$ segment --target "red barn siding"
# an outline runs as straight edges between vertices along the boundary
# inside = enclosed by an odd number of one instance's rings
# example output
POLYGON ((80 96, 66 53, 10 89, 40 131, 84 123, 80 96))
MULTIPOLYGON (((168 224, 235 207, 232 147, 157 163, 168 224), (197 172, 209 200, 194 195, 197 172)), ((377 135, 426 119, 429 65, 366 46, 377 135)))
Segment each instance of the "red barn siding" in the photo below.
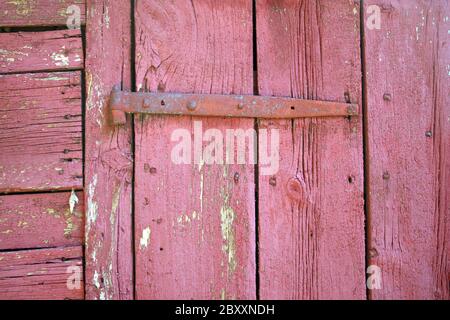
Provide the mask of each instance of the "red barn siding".
POLYGON ((0 252, 0 300, 81 300, 84 296, 83 276, 80 277, 81 281, 80 285, 78 289, 70 289, 67 285, 70 275, 74 273, 67 268, 79 268, 81 275, 83 271, 82 257, 83 253, 81 246, 73 247, 52 249, 32 250, 12 252, 0 252))
MULTIPOLYGON (((217 119, 182 117, 143 117, 136 119, 136 155, 135 210, 136 298, 143 299, 251 299, 256 298, 255 239, 254 167, 249 165, 175 165, 171 159, 172 142, 171 135, 174 130, 184 128, 192 132, 194 121, 201 121, 204 131, 214 127, 224 133, 226 129, 252 129, 255 121, 246 119, 217 119), (145 239, 145 232, 149 233, 149 239, 145 239)), ((136 81, 138 89, 171 92, 229 94, 251 94, 253 90, 252 49, 252 6, 249 0, 212 2, 203 1, 162 3, 152 0, 138 2, 135 10, 136 22, 136 81)))
POLYGON ((62 73, 41 73, 10 75, 0 75, 0 98, 2 102, 0 106, 0 192, 13 192, 82 189, 83 170, 82 155, 82 120, 81 97, 81 72, 64 72, 62 73))
POLYGON ((365 0, 361 21, 359 1, 294 0, 182 1, 41 0, 0 2, 0 194, 0 299, 84 299, 111 299, 279 299, 449 299, 449 224, 450 179, 449 22, 450 9, 448 0, 365 0), (126 126, 113 126, 108 106, 111 89, 116 85, 124 90, 190 93, 257 94, 358 103, 365 117, 281 120, 222 119, 160 116, 127 116, 126 126), (194 121, 202 121, 203 129, 280 129, 280 172, 264 177, 262 165, 175 165, 170 158, 173 144, 170 137, 174 129, 186 128, 192 133, 194 121), (86 256, 85 285, 72 291, 67 284, 70 266, 83 270, 84 248, 86 256), (79 5, 82 25, 87 21, 85 30, 66 30, 68 5, 79 5), (381 289, 365 291, 366 266, 381 267, 381 289), (381 10, 381 30, 372 30, 367 25, 369 5, 377 5, 381 10), (86 73, 82 75, 84 64, 84 39, 86 44, 86 73), (367 200, 364 220, 364 182, 367 200))
MULTIPOLYGON (((84 299, 83 266, 84 223, 83 182, 83 128, 82 89, 84 56, 81 30, 52 30, 65 24, 67 1, 3 1, 0 5, 0 25, 2 29, 0 35, 0 241, 0 299, 84 299)), ((76 0, 70 4, 77 4, 84 11, 84 1, 76 0)))
POLYGON ((68 18, 72 15, 72 12, 67 10, 70 6, 75 5, 80 8, 80 22, 83 26, 85 23, 85 15, 86 11, 85 0, 49 0, 27 1, 5 1, 0 2, 0 27, 33 27, 56 26, 66 26, 68 18))
MULTIPOLYGON (((354 118, 310 119, 261 121, 259 128, 280 129, 280 172, 273 176, 259 176, 259 222, 261 299, 365 299, 365 261, 364 238, 362 117, 354 118)), ((345 102, 347 95, 352 103, 361 103, 361 71, 359 45, 359 7, 348 1, 281 1, 257 1, 258 73, 259 92, 263 95, 290 96, 307 99, 318 99, 345 102)))
POLYGON ((125 89, 129 89, 131 84, 130 61, 130 30, 130 1, 91 0, 86 2, 90 13, 87 20, 88 30, 86 37, 87 49, 86 74, 86 93, 87 91, 85 146, 86 150, 85 161, 86 244, 86 299, 133 299, 133 292, 132 215, 132 174, 131 135, 130 124, 123 127, 111 127, 107 105, 113 85, 121 85, 125 89))
POLYGON ((366 7, 375 3, 382 8, 381 30, 365 30, 365 45, 367 73, 367 126, 369 182, 369 244, 370 264, 380 267, 382 272, 382 289, 370 291, 372 299, 449 299, 449 234, 450 160, 450 96, 449 65, 450 49, 448 38, 450 7, 448 1, 365 1, 366 7))
POLYGON ((31 194, 0 196, 0 250, 4 250, 36 248, 83 245, 84 239, 84 215, 83 194, 79 192, 75 193, 62 192, 64 193, 46 194, 31 194))
POLYGON ((56 30, 58 31, 6 33, 0 34, 0 41, 2 44, 0 52, 0 73, 11 73, 35 71, 53 71, 83 69, 83 53, 81 35, 80 30, 56 30))

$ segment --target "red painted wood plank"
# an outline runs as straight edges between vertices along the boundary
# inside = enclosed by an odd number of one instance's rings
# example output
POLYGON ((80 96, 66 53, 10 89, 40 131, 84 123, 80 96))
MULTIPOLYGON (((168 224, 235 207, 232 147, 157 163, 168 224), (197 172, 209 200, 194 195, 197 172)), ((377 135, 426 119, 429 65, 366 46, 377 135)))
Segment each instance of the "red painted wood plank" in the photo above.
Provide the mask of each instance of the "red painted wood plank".
POLYGON ((131 124, 123 127, 109 126, 107 105, 112 87, 117 84, 129 89, 131 80, 130 65, 130 32, 131 28, 130 15, 130 1, 91 0, 86 3, 89 12, 86 35, 87 47, 86 76, 87 105, 86 110, 85 196, 86 212, 86 299, 133 299, 133 259, 131 209, 132 183, 131 124))
POLYGON ((79 245, 83 245, 84 231, 84 216, 83 194, 79 192, 71 193, 39 194, 0 196, 0 250, 22 249, 79 245))
MULTIPOLYGON (((225 129, 252 129, 255 121, 247 119, 223 119, 158 116, 151 117, 147 116, 135 121, 136 134, 135 217, 136 298, 143 299, 251 299, 256 297, 255 278, 254 165, 175 165, 170 158, 174 144, 171 140, 173 130, 184 128, 192 132, 195 121, 202 121, 203 131, 214 128, 225 134, 225 129)), ((201 0, 189 2, 136 1, 136 64, 138 90, 192 93, 252 94, 252 3, 246 0, 213 2, 201 0)))
MULTIPOLYGON (((278 129, 280 133, 280 171, 273 176, 259 176, 260 295, 262 299, 365 299, 365 274, 362 137, 361 118, 355 117, 350 120, 345 118, 325 119, 303 119, 288 121, 261 121, 259 129, 278 129)), ((361 73, 359 43, 359 7, 351 1, 315 1, 266 0, 257 2, 258 81, 260 94, 346 102, 345 96, 354 103, 361 103, 361 73)))
POLYGON ((0 192, 16 192, 60 189, 65 190, 78 189, 82 188, 83 173, 82 162, 82 122, 80 72, 64 72, 60 73, 24 74, 18 75, 0 75, 0 129, 0 192))
POLYGON ((369 231, 370 263, 381 268, 381 289, 371 291, 371 299, 449 299, 449 245, 450 229, 449 225, 450 205, 450 95, 449 68, 450 47, 448 39, 450 8, 448 1, 371 1, 365 1, 366 12, 371 5, 379 6, 381 14, 381 30, 372 30, 366 27, 365 36, 367 79, 368 161, 370 180, 369 205, 369 231))
POLYGON ((58 31, 35 32, 0 33, 0 73, 9 73, 39 71, 49 71, 83 69, 83 50, 80 30, 56 30, 58 31))
POLYGON ((68 18, 72 16, 72 10, 67 10, 70 6, 75 5, 79 7, 80 17, 80 22, 83 26, 85 23, 85 0, 51 0, 25 1, 2 1, 0 4, 0 27, 12 27, 61 26, 66 26, 68 18))
POLYGON ((8 252, 0 253, 0 300, 80 300, 84 298, 83 281, 83 268, 82 257, 83 253, 81 245, 76 247, 60 248, 24 251, 8 252), (70 280, 73 275, 80 280, 79 287, 67 286, 76 284, 70 280))

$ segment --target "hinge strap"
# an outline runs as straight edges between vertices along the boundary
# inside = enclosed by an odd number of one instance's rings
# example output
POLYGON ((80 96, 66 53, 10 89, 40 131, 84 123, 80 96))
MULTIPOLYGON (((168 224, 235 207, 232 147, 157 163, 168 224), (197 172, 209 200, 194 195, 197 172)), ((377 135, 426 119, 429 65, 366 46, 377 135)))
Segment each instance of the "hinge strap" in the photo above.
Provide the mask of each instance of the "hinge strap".
POLYGON ((189 94, 169 93, 139 93, 127 92, 114 89, 111 94, 110 105, 114 124, 124 124, 126 120, 125 113, 135 113, 159 115, 174 115, 208 117, 226 117, 276 119, 285 119, 319 117, 337 117, 354 116, 358 115, 358 105, 346 103, 276 97, 269 97, 246 95, 189 94))

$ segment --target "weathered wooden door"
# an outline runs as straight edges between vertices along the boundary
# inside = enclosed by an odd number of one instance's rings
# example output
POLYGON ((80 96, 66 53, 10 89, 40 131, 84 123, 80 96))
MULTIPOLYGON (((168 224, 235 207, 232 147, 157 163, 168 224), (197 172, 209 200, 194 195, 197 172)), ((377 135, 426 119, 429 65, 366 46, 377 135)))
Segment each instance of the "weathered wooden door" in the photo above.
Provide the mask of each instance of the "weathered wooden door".
MULTIPOLYGON (((87 40, 88 49, 95 55, 88 62, 88 113, 94 134, 87 138, 88 158, 91 147, 98 156, 97 145, 102 151, 93 168, 87 167, 88 188, 87 199, 87 259, 92 268, 87 270, 88 297, 129 298, 133 290, 137 299, 195 298, 204 299, 227 299, 282 298, 293 299, 336 298, 364 299, 366 295, 363 193, 363 141, 361 116, 288 120, 265 120, 143 115, 130 116, 126 126, 100 131, 93 111, 99 103, 106 109, 105 99, 113 85, 122 84, 122 89, 146 92, 266 95, 343 102, 361 103, 360 25, 358 4, 346 1, 331 2, 301 1, 139 1, 132 7, 124 1, 120 6, 97 2, 91 7, 92 31, 87 40), (174 164, 171 158, 174 142, 171 137, 175 130, 185 129, 193 135, 199 123, 204 132, 213 129, 224 133, 228 129, 277 129, 279 133, 279 171, 263 176, 261 164, 174 164), (129 10, 133 10, 134 22, 133 33, 123 30, 130 23, 129 10), (99 44, 110 42, 107 52, 98 52, 99 44), (97 211, 100 202, 106 211, 103 215, 97 211), (135 280, 126 273, 134 267, 135 280)), ((105 121, 102 114, 97 113, 97 118, 105 121)), ((209 143, 199 140, 204 148, 209 143)))
POLYGON ((125 0, 37 0, 0 2, 0 299, 135 299, 449 299, 449 275, 450 121, 449 40, 449 0, 125 0), (181 115, 149 114, 148 109, 169 110, 175 100, 183 102, 181 115), (317 115, 318 107, 331 104, 341 111, 317 115), (130 113, 124 96, 139 97, 130 113), (283 101, 288 103, 283 117, 273 117, 283 101), (203 114, 206 99, 211 110, 203 114), (233 101, 231 114, 226 103, 233 101))

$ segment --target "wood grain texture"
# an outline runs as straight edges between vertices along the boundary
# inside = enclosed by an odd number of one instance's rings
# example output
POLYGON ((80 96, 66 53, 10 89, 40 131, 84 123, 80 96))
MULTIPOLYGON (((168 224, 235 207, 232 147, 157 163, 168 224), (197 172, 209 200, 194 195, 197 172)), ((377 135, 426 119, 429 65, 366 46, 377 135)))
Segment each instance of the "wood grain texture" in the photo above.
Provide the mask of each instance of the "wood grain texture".
POLYGON ((74 247, 35 250, 8 252, 0 253, 0 300, 80 300, 84 297, 82 272, 83 268, 82 258, 83 254, 81 245, 74 247), (72 290, 68 288, 67 283, 70 282, 70 278, 76 271, 81 279, 80 287, 72 290))
MULTIPOLYGON (((214 128, 225 134, 225 129, 252 129, 255 121, 247 119, 223 119, 158 116, 147 116, 135 121, 136 143, 135 219, 136 297, 140 299, 252 299, 256 297, 255 273, 254 166, 250 165, 187 164, 178 166, 171 161, 171 152, 174 144, 171 140, 172 132, 177 129, 186 129, 193 133, 194 121, 202 121, 203 131, 214 128)), ((252 3, 246 0, 236 1, 141 1, 136 1, 136 68, 138 89, 165 92, 233 94, 251 94, 253 89, 252 50, 252 3)))
POLYGON ((0 33, 0 73, 12 73, 38 71, 55 71, 79 69, 83 69, 83 50, 80 30, 56 30, 58 31, 35 32, 0 33))
POLYGON ((366 9, 371 5, 378 5, 381 9, 381 30, 371 30, 366 27, 365 36, 368 104, 367 109, 370 188, 369 199, 369 244, 370 264, 380 267, 382 274, 381 289, 371 291, 371 299, 449 299, 449 266, 450 162, 449 158, 450 146, 450 61, 449 28, 450 5, 448 1, 377 1, 365 1, 366 9))
POLYGON ((133 299, 132 216, 132 185, 131 124, 121 127, 111 126, 107 107, 111 90, 114 85, 122 85, 123 89, 129 89, 131 80, 130 65, 130 33, 131 29, 130 14, 131 10, 130 1, 94 0, 87 2, 88 13, 86 37, 87 45, 86 78, 87 103, 86 110, 85 162, 86 244, 86 299, 133 299))
MULTIPOLYGON (((259 189, 260 295, 262 299, 365 299, 365 263, 363 191, 363 162, 361 117, 345 118, 323 119, 303 119, 288 121, 260 121, 259 129, 278 129, 280 133, 280 171, 272 177, 259 175, 259 189)), ((361 103, 361 74, 359 40, 359 6, 352 1, 264 0, 256 2, 257 6, 258 81, 260 94, 346 102, 361 103)))
POLYGON ((80 11, 80 21, 83 26, 85 23, 85 0, 21 0, 9 1, 5 0, 0 3, 0 27, 31 27, 54 26, 66 26, 68 18, 71 16, 71 12, 67 10, 69 6, 75 5, 79 7, 80 11))
POLYGON ((0 196, 0 250, 5 250, 35 248, 66 246, 82 245, 84 236, 84 216, 83 194, 79 192, 69 193, 17 195, 0 196))
POLYGON ((0 101, 0 193, 11 192, 81 189, 83 184, 82 151, 82 122, 80 72, 63 72, 61 73, 49 73, 10 75, 0 75, 0 101))

